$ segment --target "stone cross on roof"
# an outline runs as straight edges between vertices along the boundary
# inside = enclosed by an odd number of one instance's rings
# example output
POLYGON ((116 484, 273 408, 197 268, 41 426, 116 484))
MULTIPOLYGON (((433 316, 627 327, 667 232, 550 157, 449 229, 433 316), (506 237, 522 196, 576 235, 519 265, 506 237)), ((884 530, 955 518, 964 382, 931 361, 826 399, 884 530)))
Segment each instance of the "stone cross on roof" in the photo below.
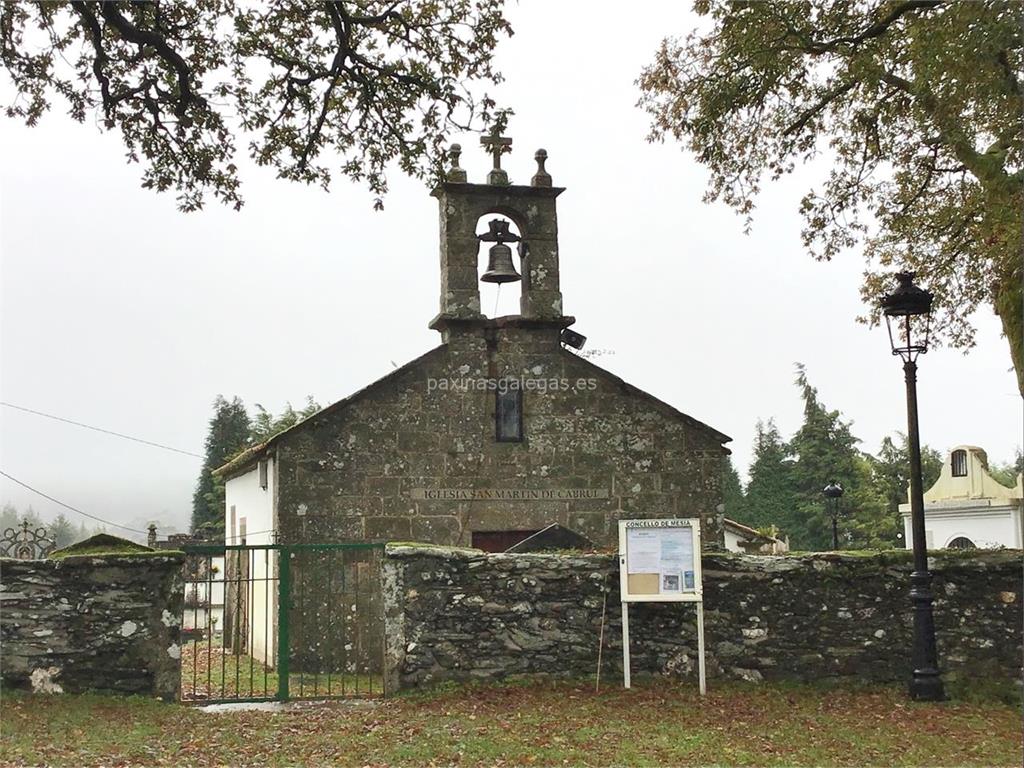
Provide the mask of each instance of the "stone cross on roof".
POLYGON ((487 179, 488 184, 497 185, 505 185, 509 184, 507 172, 501 168, 501 154, 511 152, 512 138, 500 136, 501 128, 500 124, 496 123, 488 134, 480 138, 480 142, 493 157, 493 168, 489 173, 487 179))

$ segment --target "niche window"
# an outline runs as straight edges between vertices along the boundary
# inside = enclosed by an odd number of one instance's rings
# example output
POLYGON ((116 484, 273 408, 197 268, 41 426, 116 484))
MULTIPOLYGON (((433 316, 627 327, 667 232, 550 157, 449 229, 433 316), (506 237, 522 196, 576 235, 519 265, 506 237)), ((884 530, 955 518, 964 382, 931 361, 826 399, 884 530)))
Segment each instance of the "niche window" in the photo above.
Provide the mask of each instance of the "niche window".
POLYGON ((518 388, 508 388, 503 391, 500 387, 496 392, 496 438, 498 442, 521 442, 523 438, 523 421, 522 390, 518 388))
POLYGON ((268 463, 266 459, 263 459, 258 462, 258 473, 259 485, 261 489, 266 490, 268 487, 268 463))
POLYGON ((951 468, 953 477, 967 477, 967 454, 965 450, 957 450, 952 452, 951 457, 951 468))

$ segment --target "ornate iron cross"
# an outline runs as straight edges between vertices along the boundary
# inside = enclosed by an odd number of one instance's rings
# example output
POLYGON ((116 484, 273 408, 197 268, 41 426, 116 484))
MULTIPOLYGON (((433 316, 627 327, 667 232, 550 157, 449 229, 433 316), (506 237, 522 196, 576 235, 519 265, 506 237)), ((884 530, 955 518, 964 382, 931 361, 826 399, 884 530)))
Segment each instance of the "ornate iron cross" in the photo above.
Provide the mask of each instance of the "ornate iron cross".
POLYGON ((7 528, 0 539, 0 556, 26 560, 41 559, 46 557, 55 547, 55 541, 47 536, 46 530, 41 527, 32 529, 28 520, 26 519, 16 528, 7 528))

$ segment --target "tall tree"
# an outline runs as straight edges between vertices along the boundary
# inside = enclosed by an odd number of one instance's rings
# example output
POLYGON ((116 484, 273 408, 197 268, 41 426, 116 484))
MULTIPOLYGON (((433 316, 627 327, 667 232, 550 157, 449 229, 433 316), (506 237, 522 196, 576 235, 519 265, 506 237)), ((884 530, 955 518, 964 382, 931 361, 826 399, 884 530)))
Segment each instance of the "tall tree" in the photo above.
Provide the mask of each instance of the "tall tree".
POLYGON ((219 394, 214 402, 214 414, 210 421, 205 446, 205 457, 194 494, 191 527, 193 534, 206 530, 223 537, 224 521, 224 492, 223 481, 213 476, 212 471, 222 465, 246 446, 249 440, 250 421, 242 401, 236 397, 230 402, 219 394))
POLYGON ((748 524, 749 513, 745 495, 740 478, 733 464, 730 456, 725 456, 723 460, 722 488, 723 502, 725 509, 725 517, 744 524, 748 524))
POLYGON ((798 364, 796 382, 804 402, 804 422, 789 444, 795 458, 793 480, 796 497, 796 522, 792 532, 797 547, 804 549, 830 549, 832 545, 831 534, 831 520, 822 491, 829 482, 837 482, 844 487, 844 494, 839 503, 844 519, 841 529, 847 546, 855 542, 845 536, 859 532, 859 545, 883 543, 887 532, 877 526, 884 514, 884 508, 872 485, 870 466, 856 446, 859 441, 851 432, 851 424, 843 420, 839 410, 829 410, 820 400, 817 389, 810 384, 804 367, 798 364))
POLYGON ((15 528, 20 522, 17 507, 10 503, 4 503, 0 509, 0 533, 10 528, 15 528))
POLYGON ((643 105, 652 116, 652 139, 671 137, 686 144, 711 172, 707 200, 723 200, 749 218, 764 177, 775 180, 816 156, 824 155, 830 169, 826 182, 803 197, 804 242, 817 259, 830 259, 863 239, 869 266, 861 293, 872 307, 866 319, 878 322, 877 298, 891 286, 883 273, 894 266, 915 271, 936 295, 937 327, 954 346, 971 347, 975 333, 968 318, 981 303, 989 304, 1001 319, 1022 396, 1024 392, 1024 272, 1022 268, 1022 218, 1024 211, 1024 93, 1020 75, 1024 66, 1024 4, 1011 0, 852 0, 840 2, 764 2, 695 0, 695 9, 711 23, 682 41, 667 37, 639 80, 643 105))
POLYGON ((32 528, 45 527, 40 517, 30 504, 22 513, 15 505, 6 502, 0 510, 0 531, 10 528, 16 528, 26 521, 27 521, 32 528))
MULTIPOLYGON (((878 452, 871 460, 875 485, 888 513, 898 530, 902 530, 901 517, 898 508, 900 504, 908 503, 907 491, 909 484, 910 461, 907 435, 897 431, 895 441, 889 436, 883 438, 878 452)), ((937 480, 941 471, 943 460, 939 451, 927 445, 921 445, 921 452, 923 488, 927 491, 937 480)))
POLYGON ((448 135, 488 120, 494 102, 476 88, 502 80, 491 58, 498 42, 513 32, 502 14, 503 0, 341 0, 240 3, 224 0, 123 2, 88 0, 64 3, 4 1, 0 23, 0 58, 15 87, 7 102, 6 114, 34 126, 59 95, 72 118, 120 133, 130 161, 143 165, 142 186, 159 191, 175 190, 182 210, 198 209, 207 193, 237 208, 242 206, 235 149, 242 144, 257 164, 273 166, 281 178, 328 186, 334 173, 366 184, 379 203, 387 189, 386 168, 393 163, 417 178, 437 178, 448 135))
POLYGON ((790 450, 772 419, 766 422, 758 421, 752 461, 749 472, 749 480, 746 491, 746 520, 738 521, 759 529, 774 525, 779 528, 781 535, 790 535, 796 519, 795 514, 796 497, 793 474, 793 464, 790 450))
POLYGON ((57 548, 61 548, 69 545, 77 541, 75 528, 63 513, 60 513, 51 524, 47 527, 49 536, 53 539, 57 548))

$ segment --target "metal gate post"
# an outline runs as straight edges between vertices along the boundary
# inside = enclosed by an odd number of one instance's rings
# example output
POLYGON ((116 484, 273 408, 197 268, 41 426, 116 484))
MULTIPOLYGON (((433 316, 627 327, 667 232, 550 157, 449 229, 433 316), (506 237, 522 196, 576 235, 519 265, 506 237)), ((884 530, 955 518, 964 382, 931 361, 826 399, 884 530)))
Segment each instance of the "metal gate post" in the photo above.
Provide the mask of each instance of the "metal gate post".
POLYGON ((286 545, 279 550, 278 614, 277 621, 278 634, 277 645, 278 699, 284 701, 289 699, 289 624, 291 581, 290 565, 291 551, 286 545))

